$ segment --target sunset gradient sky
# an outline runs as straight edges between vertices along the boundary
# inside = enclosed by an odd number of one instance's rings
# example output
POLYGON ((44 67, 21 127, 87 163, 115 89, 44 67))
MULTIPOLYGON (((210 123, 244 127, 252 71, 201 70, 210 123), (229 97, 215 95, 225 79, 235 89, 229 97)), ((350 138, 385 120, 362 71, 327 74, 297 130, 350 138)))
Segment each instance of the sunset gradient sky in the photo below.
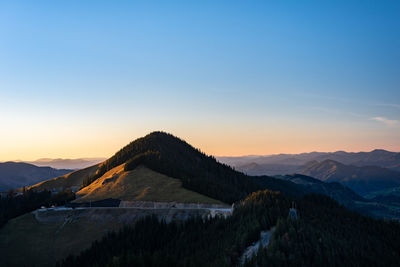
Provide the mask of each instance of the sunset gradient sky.
POLYGON ((20 159, 31 160, 43 157, 77 158, 81 157, 110 156, 127 143, 154 130, 164 130, 180 137, 207 153, 215 155, 237 155, 308 152, 313 151, 367 151, 378 148, 400 152, 400 1, 195 1, 14 1, 0 1, 0 161, 20 159))

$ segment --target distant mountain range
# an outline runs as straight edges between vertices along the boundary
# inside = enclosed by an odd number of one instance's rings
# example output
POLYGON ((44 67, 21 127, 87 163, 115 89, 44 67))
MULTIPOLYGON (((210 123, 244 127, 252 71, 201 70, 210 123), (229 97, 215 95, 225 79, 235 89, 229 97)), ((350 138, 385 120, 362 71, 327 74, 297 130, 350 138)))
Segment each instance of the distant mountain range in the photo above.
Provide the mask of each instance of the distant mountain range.
POLYGON ((63 175, 67 173, 71 172, 71 170, 65 169, 56 169, 49 167, 39 167, 31 164, 19 162, 7 162, 3 163, 0 163, 0 191, 4 192, 10 189, 16 189, 24 186, 28 186, 39 182, 47 179, 63 175))
POLYGON ((365 196, 377 191, 381 191, 400 186, 400 153, 376 149, 370 152, 360 152, 356 153, 340 151, 329 153, 321 152, 317 152, 297 154, 283 154, 267 156, 220 157, 219 156, 218 160, 232 166, 236 169, 250 175, 283 175, 295 173, 307 175, 328 182, 338 182, 349 187, 359 194, 365 196))
POLYGON ((249 170, 249 174, 257 175, 267 174, 271 175, 282 174, 286 174, 293 170, 311 161, 316 161, 321 162, 328 159, 336 161, 346 165, 363 166, 377 166, 393 170, 400 171, 400 152, 392 152, 380 149, 377 149, 370 152, 346 152, 342 151, 332 152, 316 152, 296 154, 281 154, 265 156, 253 156, 231 157, 217 157, 219 161, 244 171, 249 170))
POLYGON ((312 161, 302 167, 299 173, 314 177, 326 182, 338 182, 349 187, 359 194, 362 195, 366 195, 378 191, 400 186, 400 172, 391 170, 377 166, 369 166, 359 167, 351 165, 346 165, 333 160, 325 160, 321 162, 312 161))
POLYGON ((29 163, 37 166, 44 167, 49 167, 57 169, 69 169, 76 170, 85 168, 102 162, 107 158, 89 158, 67 159, 60 159, 62 158, 55 159, 47 158, 43 158, 33 161, 26 161, 26 163, 29 163))

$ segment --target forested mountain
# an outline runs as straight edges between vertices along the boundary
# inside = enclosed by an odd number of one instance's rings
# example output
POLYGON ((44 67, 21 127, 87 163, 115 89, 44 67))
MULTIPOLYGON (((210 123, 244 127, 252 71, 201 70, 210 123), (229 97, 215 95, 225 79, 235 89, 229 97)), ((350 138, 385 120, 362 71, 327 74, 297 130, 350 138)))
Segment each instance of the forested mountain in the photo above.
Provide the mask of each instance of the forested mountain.
POLYGON ((56 169, 48 167, 39 167, 31 164, 19 162, 7 162, 3 163, 0 163, 0 191, 6 191, 10 189, 16 189, 24 186, 28 186, 48 179, 66 174, 72 171, 71 170, 63 169, 56 169))
POLYGON ((71 256, 58 264, 62 266, 234 266, 240 264, 239 257, 246 247, 258 240, 260 231, 270 229, 276 225, 271 242, 265 249, 260 249, 256 258, 250 259, 245 265, 252 266, 396 266, 400 259, 400 224, 372 219, 347 210, 328 197, 309 195, 296 200, 298 220, 287 218, 292 199, 275 192, 262 191, 252 194, 244 200, 238 203, 232 216, 227 218, 219 217, 207 220, 193 219, 181 224, 173 223, 167 224, 154 218, 149 217, 133 226, 126 227, 117 233, 110 233, 99 242, 93 243, 91 247, 76 257, 71 256))
MULTIPOLYGON (((216 161, 214 157, 206 155, 199 150, 194 148, 184 141, 170 134, 162 132, 154 132, 144 137, 135 140, 117 152, 114 156, 102 163, 96 173, 84 181, 83 187, 87 186, 110 170, 124 163, 125 163, 125 171, 130 171, 140 165, 144 165, 149 168, 155 171, 174 178, 180 179, 184 188, 188 189, 227 203, 231 203, 243 198, 252 192, 265 188, 257 183, 250 177, 216 161)), ((269 183, 275 187, 270 189, 275 189, 279 187, 282 191, 289 193, 296 193, 288 191, 293 189, 295 191, 300 189, 286 187, 282 181, 269 177, 264 177, 264 183, 269 183)))
POLYGON ((368 166, 360 167, 349 165, 345 165, 332 160, 325 160, 321 162, 314 161, 307 164, 298 172, 300 173, 314 177, 327 182, 339 182, 347 186, 363 196, 377 191, 400 186, 400 172, 389 170, 381 167, 373 166, 368 166))

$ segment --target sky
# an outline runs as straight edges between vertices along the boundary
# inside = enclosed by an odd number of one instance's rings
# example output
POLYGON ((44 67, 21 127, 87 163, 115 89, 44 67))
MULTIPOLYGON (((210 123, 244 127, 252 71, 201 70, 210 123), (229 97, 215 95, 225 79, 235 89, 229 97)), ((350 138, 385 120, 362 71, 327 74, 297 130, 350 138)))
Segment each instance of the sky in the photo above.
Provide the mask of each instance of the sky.
POLYGON ((152 131, 163 130, 180 137, 208 154, 223 156, 308 152, 313 151, 368 151, 379 148, 400 152, 400 1, 250 1, 12 1, 0 1, 0 160, 32 160, 45 157, 50 158, 109 157, 129 142, 152 131))

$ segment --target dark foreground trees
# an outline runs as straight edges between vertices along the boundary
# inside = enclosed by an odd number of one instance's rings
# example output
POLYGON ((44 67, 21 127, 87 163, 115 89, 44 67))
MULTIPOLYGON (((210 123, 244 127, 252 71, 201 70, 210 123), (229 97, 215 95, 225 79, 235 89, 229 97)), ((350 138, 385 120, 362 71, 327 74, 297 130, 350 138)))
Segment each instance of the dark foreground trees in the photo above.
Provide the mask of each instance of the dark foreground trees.
POLYGON ((70 190, 62 191, 58 193, 52 195, 51 191, 44 191, 38 192, 31 190, 23 190, 23 193, 21 195, 17 195, 11 191, 10 191, 8 195, 4 197, 0 197, 0 228, 9 220, 16 217, 39 208, 44 205, 46 206, 55 205, 62 205, 74 199, 75 199, 75 194, 70 190))
POLYGON ((182 223, 174 223, 167 224, 154 217, 148 217, 138 223, 133 227, 126 227, 117 233, 110 233, 99 242, 94 242, 91 248, 77 257, 69 257, 60 264, 64 266, 197 266, 229 266, 237 264, 240 253, 250 244, 257 239, 261 230, 271 228, 280 217, 286 216, 290 203, 281 194, 268 191, 264 191, 248 197, 245 201, 238 205, 233 215, 227 218, 217 218, 206 220, 199 218, 194 218, 182 223))
POLYGON ((328 197, 319 195, 308 195, 299 201, 300 219, 296 221, 285 218, 279 219, 274 233, 272 237, 271 245, 266 248, 245 266, 265 266, 268 262, 268 266, 398 266, 400 258, 400 226, 398 222, 390 221, 376 220, 346 209, 328 197))
POLYGON ((206 220, 195 218, 182 223, 173 223, 167 224, 154 217, 148 217, 133 226, 127 226, 117 233, 110 233, 98 242, 94 242, 90 248, 76 257, 71 256, 57 265, 64 266, 235 266, 239 264, 239 258, 244 249, 259 238, 260 231, 276 226, 270 245, 266 249, 260 250, 258 256, 247 262, 247 266, 323 266, 396 266, 400 259, 400 227, 399 223, 375 220, 347 210, 329 198, 316 195, 307 196, 297 200, 299 219, 294 221, 288 219, 288 212, 291 201, 280 194, 266 190, 251 195, 237 205, 234 213, 231 217, 206 220))

